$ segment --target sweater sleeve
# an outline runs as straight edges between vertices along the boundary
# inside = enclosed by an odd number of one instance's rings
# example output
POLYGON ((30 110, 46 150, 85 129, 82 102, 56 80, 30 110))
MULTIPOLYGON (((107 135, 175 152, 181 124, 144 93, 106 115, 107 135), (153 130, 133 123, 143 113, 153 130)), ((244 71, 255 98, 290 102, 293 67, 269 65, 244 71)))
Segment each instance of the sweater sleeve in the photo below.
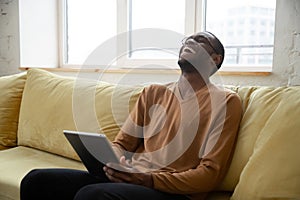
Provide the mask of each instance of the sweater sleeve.
MULTIPOLYGON (((223 116, 222 123, 213 124, 215 125, 211 131, 211 137, 214 137, 214 132, 221 130, 221 133, 217 140, 207 154, 202 157, 198 166, 195 168, 180 172, 157 172, 152 174, 154 184, 154 188, 166 192, 172 193, 189 194, 207 192, 212 191, 223 179, 230 165, 236 142, 239 125, 242 114, 242 108, 240 99, 237 94, 231 93, 226 97, 226 108, 225 121, 223 116)), ((212 138, 208 138, 206 147, 210 147, 209 142, 214 140, 212 138)), ((205 149, 204 152, 208 150, 205 149)))
POLYGON ((131 152, 135 152, 139 145, 142 141, 143 133, 144 120, 145 104, 146 94, 145 89, 144 89, 138 99, 129 116, 126 120, 124 124, 121 128, 121 129, 115 138, 113 142, 113 146, 119 153, 119 155, 121 151, 126 152, 124 151, 131 152))

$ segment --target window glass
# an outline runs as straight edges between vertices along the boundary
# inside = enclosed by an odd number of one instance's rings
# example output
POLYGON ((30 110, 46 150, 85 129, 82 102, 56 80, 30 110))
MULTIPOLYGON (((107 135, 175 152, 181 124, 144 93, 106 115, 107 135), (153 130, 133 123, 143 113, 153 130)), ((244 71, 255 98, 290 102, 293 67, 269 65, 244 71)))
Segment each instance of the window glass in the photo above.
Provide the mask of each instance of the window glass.
POLYGON ((274 38, 275 10, 276 0, 253 0, 249 1, 231 0, 206 0, 206 30, 215 33, 224 44, 226 53, 224 65, 265 65, 272 66, 273 50, 274 38))
MULTIPOLYGON (((185 0, 130 0, 129 7, 129 15, 128 19, 129 31, 137 29, 149 28, 164 29, 174 31, 178 33, 184 34, 185 22, 185 0)), ((151 48, 139 49, 135 47, 139 45, 135 45, 138 40, 133 36, 135 35, 130 35, 129 44, 129 58, 140 59, 145 59, 174 58, 174 59, 178 56, 167 52, 172 51, 178 47, 174 44, 176 47, 167 46, 162 49, 155 49, 151 48)))
MULTIPOLYGON (((135 30, 149 28, 167 30, 182 34, 190 33, 202 26, 208 31, 215 33, 224 44, 226 52, 224 67, 237 66, 272 66, 274 37, 275 13, 276 0, 253 0, 249 1, 231 0, 203 0, 206 10, 205 23, 202 25, 202 18, 199 14, 202 10, 202 5, 198 4, 199 1, 177 0, 129 0, 125 1, 111 0, 66 0, 65 14, 64 41, 63 63, 71 66, 84 64, 89 55, 100 45, 117 35, 117 29, 119 33, 124 33, 128 31, 128 37, 119 41, 113 40, 112 46, 116 48, 109 48, 114 58, 118 58, 117 67, 123 67, 138 66, 152 62, 172 61, 176 61, 178 57, 178 48, 180 48, 180 41, 169 43, 163 42, 169 39, 163 35, 157 39, 148 35, 145 36, 136 34, 135 30), (148 41, 149 46, 140 49, 141 41, 148 41), (127 51, 121 57, 117 57, 117 52, 127 51)), ((94 65, 107 65, 107 63, 101 63, 97 60, 94 65)), ((245 72, 250 68, 245 67, 245 72)))
POLYGON ((70 64, 83 64, 88 57, 97 47, 110 38, 116 35, 117 24, 116 17, 117 19, 116 10, 116 1, 112 0, 106 1, 108 0, 68 0, 66 7, 66 23, 67 21, 66 30, 66 38, 67 42, 65 63, 70 64))

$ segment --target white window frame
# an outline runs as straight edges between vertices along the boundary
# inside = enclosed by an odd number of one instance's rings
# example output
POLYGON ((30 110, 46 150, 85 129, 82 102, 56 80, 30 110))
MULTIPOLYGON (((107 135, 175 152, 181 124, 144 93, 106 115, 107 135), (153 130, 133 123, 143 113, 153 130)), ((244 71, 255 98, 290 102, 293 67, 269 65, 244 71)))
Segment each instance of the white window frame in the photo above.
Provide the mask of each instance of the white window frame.
MULTIPOLYGON (((205 25, 206 0, 185 0, 186 5, 185 22, 185 35, 190 35, 196 32, 204 31, 205 25)), ((75 65, 67 64, 65 60, 67 51, 66 46, 65 30, 66 20, 66 0, 62 0, 58 2, 59 16, 59 63, 61 68, 79 68, 83 66, 79 65, 75 65)), ((117 59, 116 66, 118 69, 127 68, 131 68, 145 65, 145 63, 150 63, 154 65, 160 65, 177 66, 177 59, 129 59, 124 56, 123 58, 117 59)), ((128 31, 128 0, 117 0, 117 34, 122 34, 128 31)), ((265 66, 260 65, 258 66, 226 65, 223 65, 219 71, 228 72, 272 72, 272 66, 267 65, 265 66)), ((122 52, 126 52, 127 48, 128 41, 123 41, 122 42, 120 38, 117 42, 117 53, 122 52)), ((99 65, 99 68, 102 68, 106 66, 99 65)))
MULTIPOLYGON (((119 68, 139 68, 139 66, 142 66, 148 63, 154 65, 173 66, 177 67, 177 59, 137 59, 129 58, 125 56, 117 60, 117 66, 119 66, 119 68)), ((184 35, 189 35, 195 32, 195 23, 196 7, 194 6, 198 0, 185 0, 185 20, 184 35)), ((118 23, 117 27, 117 33, 119 34, 124 33, 128 33, 128 0, 119 0, 118 3, 118 15, 117 19, 118 23)), ((117 49, 119 50, 118 55, 120 55, 119 52, 125 52, 129 49, 127 41, 119 41, 117 49)))
POLYGON ((65 33, 67 20, 66 13, 66 0, 60 0, 58 4, 58 28, 59 42, 58 40, 59 48, 58 52, 59 56, 59 66, 62 68, 75 68, 77 67, 73 65, 73 66, 66 64, 66 60, 65 59, 67 56, 67 44, 66 31, 65 33))

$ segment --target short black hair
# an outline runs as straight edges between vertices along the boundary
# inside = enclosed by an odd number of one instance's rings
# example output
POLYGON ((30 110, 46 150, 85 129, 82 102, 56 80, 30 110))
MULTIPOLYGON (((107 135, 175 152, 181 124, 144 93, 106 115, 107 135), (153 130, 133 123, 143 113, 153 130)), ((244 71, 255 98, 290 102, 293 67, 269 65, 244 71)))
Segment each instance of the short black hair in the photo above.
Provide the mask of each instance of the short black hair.
POLYGON ((214 42, 210 45, 214 45, 213 46, 216 52, 214 52, 222 56, 222 58, 221 62, 217 65, 218 69, 220 68, 224 60, 225 52, 224 46, 223 45, 219 39, 212 33, 208 31, 204 31, 207 33, 213 36, 216 40, 216 42, 214 42))

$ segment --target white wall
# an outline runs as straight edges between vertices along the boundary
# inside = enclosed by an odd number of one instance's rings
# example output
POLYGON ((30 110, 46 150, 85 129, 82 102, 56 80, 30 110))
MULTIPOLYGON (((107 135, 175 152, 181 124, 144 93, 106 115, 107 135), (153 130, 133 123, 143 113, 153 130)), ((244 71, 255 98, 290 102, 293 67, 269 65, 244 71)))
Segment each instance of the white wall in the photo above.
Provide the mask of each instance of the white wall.
MULTIPOLYGON (((277 86, 282 85, 300 85, 300 4, 300 0, 277 0, 277 6, 275 32, 275 41, 273 71, 271 75, 267 76, 247 76, 243 75, 225 76, 215 76, 211 79, 217 83, 237 85, 273 85, 277 86)), ((19 53, 20 49, 18 41, 18 20, 16 19, 18 15, 18 0, 0 0, 1 11, 0 16, 0 75, 13 73, 17 71, 20 61, 20 57, 19 53), (8 48, 11 44, 9 37, 14 38, 13 48, 8 48), (7 15, 1 15, 2 11, 2 6, 6 11, 7 15), (11 64, 12 60, 15 64, 11 64)), ((100 79, 102 80, 112 82, 118 82, 132 84, 147 82, 167 82, 177 80, 179 74, 164 74, 160 73, 148 74, 139 74, 134 71, 131 73, 122 74, 116 73, 106 74, 100 79)), ((59 73, 65 75, 77 75, 73 73, 59 73)), ((48 64, 51 62, 56 63, 52 59, 48 64)), ((27 0, 19 0, 22 1, 29 1, 27 0)))
POLYGON ((18 72, 18 67, 20 66, 19 41, 19 27, 18 0, 0 0, 0 75, 4 75, 16 73, 18 72))

